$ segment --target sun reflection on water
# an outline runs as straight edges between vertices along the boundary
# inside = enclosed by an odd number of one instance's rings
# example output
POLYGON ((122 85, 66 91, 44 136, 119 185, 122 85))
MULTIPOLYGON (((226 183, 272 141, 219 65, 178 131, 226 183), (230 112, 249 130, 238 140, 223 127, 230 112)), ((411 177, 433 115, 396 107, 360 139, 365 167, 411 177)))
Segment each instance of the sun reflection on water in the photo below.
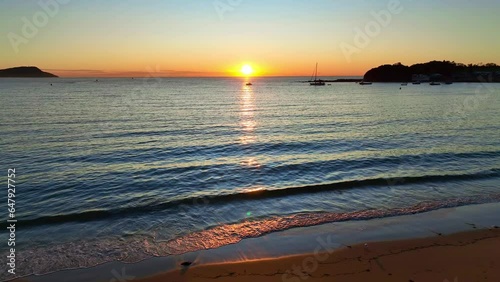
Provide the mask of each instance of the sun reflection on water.
MULTIPOLYGON (((256 109, 254 92, 250 86, 245 84, 249 82, 245 82, 240 92, 239 100, 240 108, 240 120, 239 124, 241 129, 241 135, 239 139, 241 145, 249 145, 257 142, 255 131, 258 124, 255 118, 256 109)), ((241 165, 245 167, 252 168, 260 168, 261 166, 256 157, 248 157, 241 161, 241 165)))
POLYGON ((255 102, 255 97, 251 87, 244 85, 240 94, 239 100, 240 106, 240 124, 242 135, 240 138, 240 144, 247 145, 256 142, 256 138, 254 132, 256 128, 257 124, 255 117, 255 109, 256 111, 255 102))
POLYGON ((255 186, 244 188, 242 192, 247 194, 258 193, 266 191, 266 188, 263 186, 258 185, 256 186, 255 186))
POLYGON ((249 158, 244 159, 246 160, 241 161, 241 165, 244 166, 251 168, 260 168, 261 166, 261 165, 255 157, 251 157, 249 158))

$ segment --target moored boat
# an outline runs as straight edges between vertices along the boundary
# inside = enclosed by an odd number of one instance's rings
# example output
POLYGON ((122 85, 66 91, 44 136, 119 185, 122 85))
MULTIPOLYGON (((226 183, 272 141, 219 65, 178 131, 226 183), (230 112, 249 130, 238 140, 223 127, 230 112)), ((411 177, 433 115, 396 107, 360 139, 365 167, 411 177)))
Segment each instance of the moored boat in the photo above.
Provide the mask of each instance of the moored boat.
POLYGON ((314 79, 313 81, 311 76, 310 85, 313 86, 325 86, 325 81, 322 80, 317 78, 318 72, 318 63, 316 63, 316 68, 314 73, 313 75, 314 79))

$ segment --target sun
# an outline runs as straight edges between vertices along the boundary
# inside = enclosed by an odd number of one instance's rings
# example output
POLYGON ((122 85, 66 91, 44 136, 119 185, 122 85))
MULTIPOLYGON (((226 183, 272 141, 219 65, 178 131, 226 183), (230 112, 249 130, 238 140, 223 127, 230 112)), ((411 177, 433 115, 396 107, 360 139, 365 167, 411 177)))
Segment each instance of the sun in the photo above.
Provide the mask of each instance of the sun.
POLYGON ((241 73, 246 76, 248 76, 252 75, 254 71, 251 65, 247 64, 243 65, 241 69, 241 73))

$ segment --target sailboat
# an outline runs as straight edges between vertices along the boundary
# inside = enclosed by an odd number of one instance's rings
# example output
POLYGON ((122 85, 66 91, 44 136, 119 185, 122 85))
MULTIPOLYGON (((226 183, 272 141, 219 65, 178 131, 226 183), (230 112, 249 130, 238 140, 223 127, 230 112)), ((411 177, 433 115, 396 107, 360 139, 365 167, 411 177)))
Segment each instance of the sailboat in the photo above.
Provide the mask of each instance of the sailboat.
POLYGON ((316 68, 314 73, 313 75, 314 79, 313 81, 311 76, 310 85, 313 86, 325 86, 325 81, 322 80, 317 78, 318 70, 318 63, 316 63, 316 68))

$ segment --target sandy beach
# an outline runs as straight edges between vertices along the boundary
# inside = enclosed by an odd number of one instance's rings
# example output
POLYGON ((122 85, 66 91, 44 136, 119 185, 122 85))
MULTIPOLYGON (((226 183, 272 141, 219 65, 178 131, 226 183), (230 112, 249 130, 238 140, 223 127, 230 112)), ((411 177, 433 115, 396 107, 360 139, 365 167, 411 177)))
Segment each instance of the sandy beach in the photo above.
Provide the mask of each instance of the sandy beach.
POLYGON ((480 281, 500 281, 500 229, 493 227, 489 229, 418 239, 369 243, 349 246, 330 252, 316 252, 304 255, 274 259, 198 266, 193 265, 189 267, 179 266, 179 269, 160 275, 134 281, 143 282, 176 281, 273 281, 293 282, 304 281, 343 281, 347 282, 366 281, 412 281, 416 282, 425 281, 447 281, 451 282, 480 281))

